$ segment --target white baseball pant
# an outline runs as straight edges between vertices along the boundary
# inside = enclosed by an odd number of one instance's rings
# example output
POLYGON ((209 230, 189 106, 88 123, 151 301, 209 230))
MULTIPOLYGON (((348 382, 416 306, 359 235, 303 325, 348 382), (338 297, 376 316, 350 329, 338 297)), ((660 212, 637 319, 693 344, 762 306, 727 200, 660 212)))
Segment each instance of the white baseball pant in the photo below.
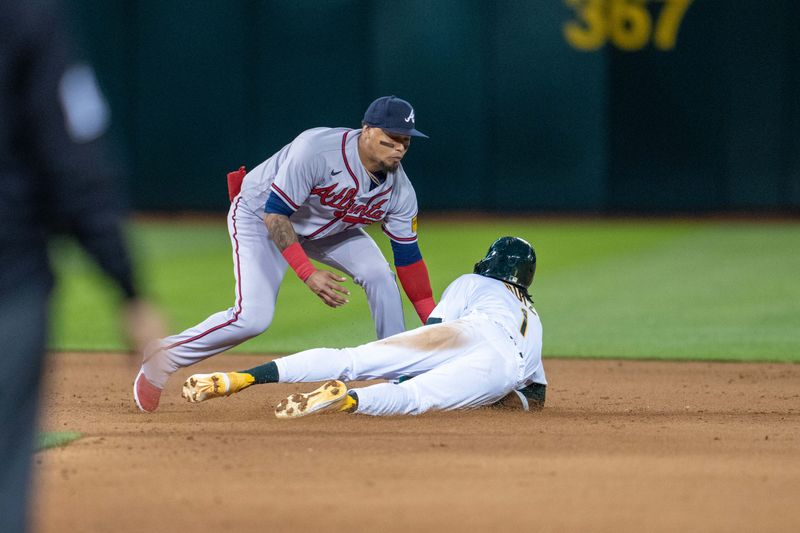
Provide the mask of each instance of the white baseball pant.
POLYGON ((384 339, 352 348, 337 349, 323 348, 309 350, 275 360, 281 382, 308 382, 338 379, 345 381, 380 379, 395 379, 405 375, 413 378, 399 384, 383 383, 355 389, 359 401, 357 413, 372 415, 420 414, 429 410, 467 409, 492 404, 525 382, 525 363, 510 338, 488 318, 471 316, 450 322, 422 327, 384 339))

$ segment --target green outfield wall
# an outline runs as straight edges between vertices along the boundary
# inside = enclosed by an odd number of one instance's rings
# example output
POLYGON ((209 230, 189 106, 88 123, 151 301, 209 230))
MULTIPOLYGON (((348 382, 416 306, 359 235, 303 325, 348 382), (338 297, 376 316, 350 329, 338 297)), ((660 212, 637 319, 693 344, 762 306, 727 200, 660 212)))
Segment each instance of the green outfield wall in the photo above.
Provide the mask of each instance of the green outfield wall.
POLYGON ((667 211, 798 210, 800 200, 800 3, 793 0, 408 0, 404 1, 308 0, 236 1, 144 0, 136 1, 74 0, 70 5, 115 113, 115 133, 126 150, 132 171, 130 189, 133 206, 141 210, 221 210, 227 206, 224 173, 243 164, 254 166, 306 128, 325 125, 358 127, 364 109, 375 96, 394 93, 413 102, 418 126, 432 138, 415 141, 404 165, 415 185, 423 210, 466 208, 521 211, 656 212, 667 211))

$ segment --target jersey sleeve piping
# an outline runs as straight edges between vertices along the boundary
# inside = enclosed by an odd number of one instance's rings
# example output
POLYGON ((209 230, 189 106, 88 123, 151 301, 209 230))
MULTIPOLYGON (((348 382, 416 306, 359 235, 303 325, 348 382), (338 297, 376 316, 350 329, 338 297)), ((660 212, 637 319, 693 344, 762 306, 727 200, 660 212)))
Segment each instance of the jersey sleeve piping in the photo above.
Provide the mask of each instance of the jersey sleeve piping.
POLYGON ((382 224, 381 228, 384 233, 392 240, 401 243, 411 243, 417 241, 417 236, 407 237, 400 237, 395 235, 388 231, 385 224, 382 224))
POLYGON ((346 143, 348 134, 350 130, 345 131, 342 137, 341 148, 341 153, 343 161, 348 172, 355 184, 356 192, 360 189, 358 179, 355 175, 350 166, 346 153, 346 143))
POLYGON ((293 202, 291 198, 274 183, 272 182, 271 187, 292 209, 296 211, 300 207, 294 202, 293 202))

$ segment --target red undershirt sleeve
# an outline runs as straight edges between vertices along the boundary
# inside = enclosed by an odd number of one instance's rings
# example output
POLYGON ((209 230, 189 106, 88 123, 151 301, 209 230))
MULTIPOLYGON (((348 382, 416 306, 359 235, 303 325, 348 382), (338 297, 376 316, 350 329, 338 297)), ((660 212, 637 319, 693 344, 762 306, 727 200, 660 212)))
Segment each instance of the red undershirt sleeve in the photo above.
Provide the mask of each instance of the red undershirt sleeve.
POLYGON ((396 266, 397 275, 405 292, 415 309, 423 325, 436 305, 433 296, 427 267, 423 259, 421 259, 413 263, 405 266, 396 266))

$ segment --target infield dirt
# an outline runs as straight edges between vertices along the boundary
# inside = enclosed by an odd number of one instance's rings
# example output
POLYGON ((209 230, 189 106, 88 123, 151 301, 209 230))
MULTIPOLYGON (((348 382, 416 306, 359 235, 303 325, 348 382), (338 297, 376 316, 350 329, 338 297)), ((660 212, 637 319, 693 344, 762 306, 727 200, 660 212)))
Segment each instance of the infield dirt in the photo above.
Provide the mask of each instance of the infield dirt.
POLYGON ((190 373, 247 368, 263 362, 261 357, 225 355, 177 373, 168 385, 157 414, 140 414, 133 403, 130 386, 137 370, 121 356, 102 354, 57 354, 50 357, 43 400, 43 430, 79 430, 85 437, 65 447, 37 453, 35 463, 38 490, 33 501, 34 531, 42 533, 239 531, 382 531, 603 531, 800 531, 800 365, 615 361, 546 359, 549 385, 545 410, 535 413, 483 410, 407 417, 377 418, 339 414, 284 421, 273 418, 273 405, 292 392, 315 388, 310 384, 257 386, 232 397, 191 405, 180 399, 180 385, 190 373))

